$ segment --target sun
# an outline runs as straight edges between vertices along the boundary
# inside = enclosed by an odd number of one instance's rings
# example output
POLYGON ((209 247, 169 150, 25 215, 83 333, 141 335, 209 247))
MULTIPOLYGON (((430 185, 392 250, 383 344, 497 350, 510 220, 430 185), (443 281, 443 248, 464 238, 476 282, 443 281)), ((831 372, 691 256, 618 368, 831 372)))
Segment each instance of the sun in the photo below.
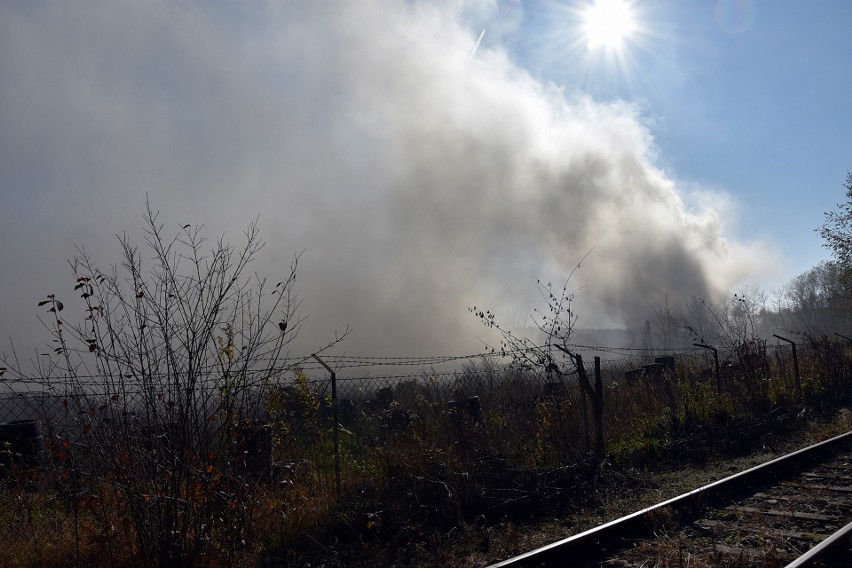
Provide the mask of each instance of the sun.
POLYGON ((632 34, 636 28, 631 6, 628 0, 594 0, 594 3, 584 10, 582 14, 584 23, 583 28, 587 41, 586 45, 589 50, 601 48, 618 51, 621 47, 622 42, 632 34))

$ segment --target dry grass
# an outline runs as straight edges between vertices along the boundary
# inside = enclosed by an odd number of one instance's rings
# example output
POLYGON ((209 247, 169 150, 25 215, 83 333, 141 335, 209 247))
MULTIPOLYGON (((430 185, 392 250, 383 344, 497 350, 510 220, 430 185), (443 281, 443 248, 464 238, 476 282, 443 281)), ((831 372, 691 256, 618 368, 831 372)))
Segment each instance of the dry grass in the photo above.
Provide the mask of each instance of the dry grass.
POLYGON ((3 506, 0 510, 0 554, 6 567, 37 568, 68 566, 108 566, 116 563, 123 566, 134 566, 135 545, 129 517, 112 515, 108 519, 104 514, 114 504, 105 504, 101 497, 91 494, 82 494, 75 497, 63 495, 45 488, 46 479, 22 484, 7 481, 7 485, 3 490, 3 506))
MULTIPOLYGON (((342 494, 336 497, 328 420, 315 419, 310 430, 299 433, 295 423, 278 424, 289 433, 278 440, 279 460, 290 459, 288 467, 253 493, 255 506, 247 541, 236 559, 212 551, 197 561, 202 566, 254 565, 275 566, 481 566, 572 534, 681 493, 805 443, 852 428, 852 412, 844 409, 830 421, 819 419, 848 394, 848 354, 843 354, 842 365, 829 374, 822 371, 823 356, 802 357, 802 381, 807 406, 798 402, 786 368, 773 359, 761 376, 730 378, 721 397, 697 369, 681 364, 672 375, 629 383, 614 377, 605 378, 605 417, 608 458, 603 465, 592 463, 584 432, 587 427, 576 390, 547 396, 533 377, 510 373, 484 380, 472 372, 468 381, 460 380, 452 394, 457 401, 477 394, 484 410, 481 418, 447 409, 444 396, 430 392, 428 381, 387 409, 406 413, 404 428, 393 428, 382 414, 360 414, 341 436, 342 494)), ((124 503, 91 480, 84 484, 88 496, 66 499, 54 479, 40 479, 37 491, 23 483, 7 483, 0 513, 0 551, 4 565, 25 567, 80 566, 138 566, 135 532, 124 503)), ((699 557, 674 539, 660 554, 660 565, 700 566, 699 557)))

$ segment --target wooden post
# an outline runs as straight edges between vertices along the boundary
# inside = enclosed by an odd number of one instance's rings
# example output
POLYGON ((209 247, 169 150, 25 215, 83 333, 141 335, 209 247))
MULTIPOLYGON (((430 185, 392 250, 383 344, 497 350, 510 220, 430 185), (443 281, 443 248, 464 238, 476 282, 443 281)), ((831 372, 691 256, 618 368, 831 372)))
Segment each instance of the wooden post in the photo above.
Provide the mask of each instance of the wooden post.
POLYGON ((594 387, 591 385, 580 354, 572 354, 571 356, 575 362, 581 386, 592 402, 592 407, 593 421, 595 432, 595 446, 594 450, 596 458, 601 459, 604 457, 605 449, 603 427, 603 390, 602 381, 600 375, 600 358, 595 356, 595 383, 594 387))
POLYGON ((589 396, 583 384, 580 385, 580 395, 581 409, 583 420, 583 427, 585 450, 590 452, 591 448, 591 439, 588 407, 589 405, 588 400, 589 396))

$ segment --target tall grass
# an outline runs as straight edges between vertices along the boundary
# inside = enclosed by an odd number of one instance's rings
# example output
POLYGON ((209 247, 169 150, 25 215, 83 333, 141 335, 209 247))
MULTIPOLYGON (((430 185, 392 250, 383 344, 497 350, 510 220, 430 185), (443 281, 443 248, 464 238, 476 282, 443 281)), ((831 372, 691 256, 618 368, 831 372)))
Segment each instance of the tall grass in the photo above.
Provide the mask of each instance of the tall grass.
MULTIPOLYGON (((274 468, 252 486, 250 516, 241 519, 238 547, 226 530, 205 532, 208 543, 190 562, 203 566, 243 565, 256 562, 278 565, 322 557, 328 565, 353 563, 359 555, 379 562, 404 564, 412 558, 428 556, 463 532, 484 534, 482 527, 498 522, 519 522, 553 509, 593 500, 597 465, 590 437, 589 404, 584 404, 579 386, 570 380, 557 384, 529 370, 502 369, 486 363, 469 367, 449 381, 427 373, 396 384, 361 382, 359 396, 339 400, 341 495, 335 493, 331 403, 324 384, 299 371, 265 388, 258 398, 271 430, 274 468)), ((719 440, 737 438, 744 442, 799 416, 805 409, 826 410, 850 400, 852 358, 846 344, 813 337, 800 352, 801 396, 793 378, 793 364, 788 352, 761 349, 753 365, 724 367, 720 392, 702 357, 680 357, 673 368, 654 373, 625 373, 627 365, 603 364, 605 447, 609 464, 636 467, 651 459, 700 459, 701 452, 718 450, 719 440)), ((23 482, 33 472, 8 473, 0 513, 0 548, 12 566, 84 564, 89 566, 132 565, 143 561, 129 498, 96 472, 76 472, 71 485, 65 448, 52 442, 48 467, 38 474, 37 487, 23 482)), ((222 506, 239 508, 242 504, 229 497, 222 506)))

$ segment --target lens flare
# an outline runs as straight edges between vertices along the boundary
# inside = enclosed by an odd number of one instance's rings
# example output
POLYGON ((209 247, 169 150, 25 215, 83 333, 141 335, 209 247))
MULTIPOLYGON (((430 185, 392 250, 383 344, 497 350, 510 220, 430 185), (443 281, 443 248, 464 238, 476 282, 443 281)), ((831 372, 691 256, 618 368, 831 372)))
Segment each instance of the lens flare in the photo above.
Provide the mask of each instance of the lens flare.
POLYGON ((754 2, 747 0, 719 0, 716 4, 714 13, 716 22, 721 29, 727 33, 736 34, 742 33, 748 31, 754 24, 757 18, 757 11, 754 2))
POLYGON ((584 25, 584 30, 587 40, 587 49, 594 50, 602 47, 609 49, 619 49, 624 39, 628 37, 635 29, 635 23, 630 5, 624 0, 597 0, 594 4, 588 7, 583 13, 584 25))

